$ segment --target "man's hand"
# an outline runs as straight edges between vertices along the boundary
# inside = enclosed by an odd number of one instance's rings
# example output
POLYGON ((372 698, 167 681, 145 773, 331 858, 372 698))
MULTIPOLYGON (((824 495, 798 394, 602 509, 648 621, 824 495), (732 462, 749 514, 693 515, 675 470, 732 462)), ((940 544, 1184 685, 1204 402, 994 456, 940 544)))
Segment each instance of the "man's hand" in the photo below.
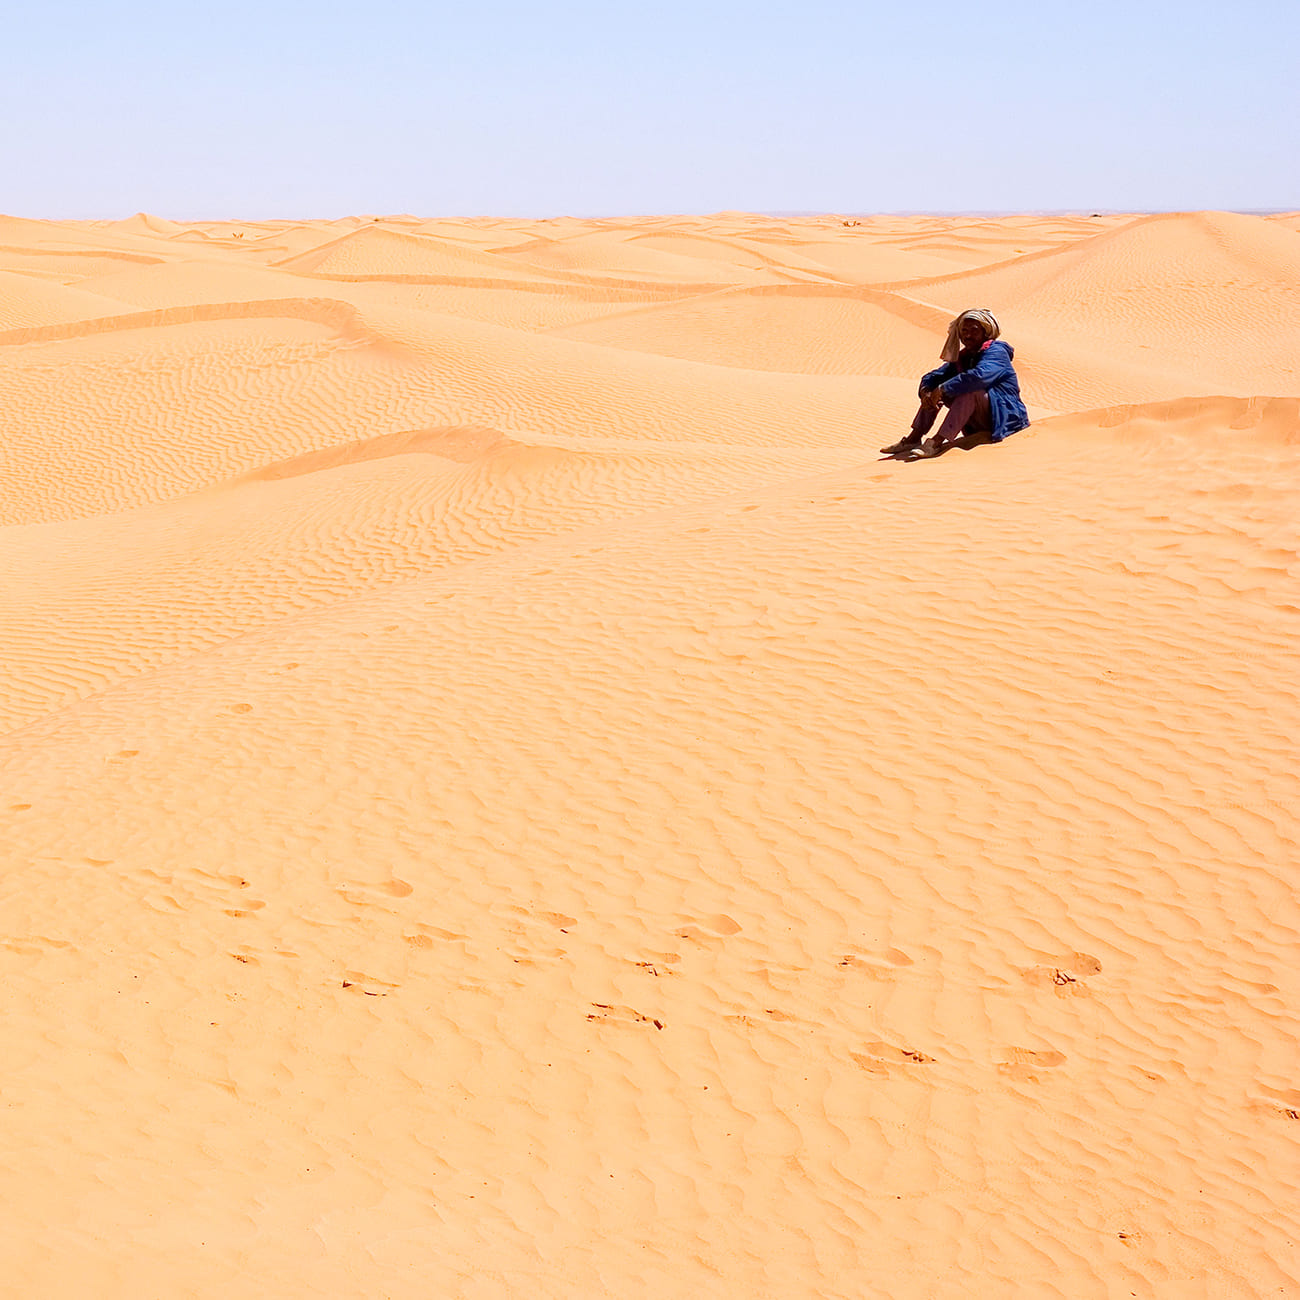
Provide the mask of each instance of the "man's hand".
POLYGON ((926 404, 930 409, 937 410, 943 405, 943 396, 941 387, 937 387, 926 391, 924 398, 926 404))

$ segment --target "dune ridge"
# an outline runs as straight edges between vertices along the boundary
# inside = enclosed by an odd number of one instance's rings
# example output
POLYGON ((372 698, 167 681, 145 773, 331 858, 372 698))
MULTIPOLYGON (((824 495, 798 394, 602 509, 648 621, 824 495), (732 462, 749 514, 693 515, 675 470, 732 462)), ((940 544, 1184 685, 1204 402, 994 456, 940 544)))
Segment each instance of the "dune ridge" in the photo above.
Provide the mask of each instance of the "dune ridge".
POLYGON ((284 298, 267 300, 193 304, 8 330, 0 332, 0 346, 78 339, 109 332, 147 329, 205 321, 242 320, 277 318, 297 319, 328 326, 341 332, 356 330, 358 337, 364 337, 358 327, 359 313, 349 304, 326 299, 284 298))
POLYGON ((1 1262, 14 1295, 233 1297, 1056 1297, 1281 1295, 1300 1288, 1295 864, 1300 861, 1299 480, 1300 237, 1291 218, 1224 213, 992 218, 694 215, 536 221, 367 215, 336 220, 180 222, 140 212, 112 223, 0 220, 0 992, 7 1124, 0 1134, 1 1262), (905 427, 953 312, 977 304, 998 312, 1035 422, 1012 438, 910 465, 877 457, 905 427))

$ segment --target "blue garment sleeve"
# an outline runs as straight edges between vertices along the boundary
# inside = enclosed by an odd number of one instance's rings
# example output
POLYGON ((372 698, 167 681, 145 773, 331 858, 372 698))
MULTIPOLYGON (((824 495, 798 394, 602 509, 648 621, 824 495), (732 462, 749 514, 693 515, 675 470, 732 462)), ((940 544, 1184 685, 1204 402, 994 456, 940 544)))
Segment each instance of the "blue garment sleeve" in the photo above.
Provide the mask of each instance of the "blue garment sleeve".
POLYGON ((1004 343, 994 342, 985 349, 978 363, 972 368, 959 374, 943 383, 944 397, 951 398, 981 390, 988 390, 1012 371, 1012 353, 1004 343))
POLYGON ((945 364, 927 373, 922 377, 918 390, 918 396, 940 385, 946 380, 957 373, 956 367, 950 363, 945 364))

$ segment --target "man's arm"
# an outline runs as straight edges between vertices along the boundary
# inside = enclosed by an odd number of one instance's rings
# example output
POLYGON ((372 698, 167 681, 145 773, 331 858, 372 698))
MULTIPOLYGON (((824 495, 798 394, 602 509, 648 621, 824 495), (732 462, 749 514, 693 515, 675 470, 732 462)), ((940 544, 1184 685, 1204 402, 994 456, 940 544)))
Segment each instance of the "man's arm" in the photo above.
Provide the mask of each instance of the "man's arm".
POLYGON ((929 372, 922 377, 918 390, 918 396, 922 396, 926 393, 934 390, 957 373, 956 367, 950 363, 945 364, 929 372))
POLYGON ((986 348, 976 366, 944 382, 942 386, 943 398, 947 401, 970 392, 988 389, 1012 371, 1011 354, 1005 344, 994 342, 986 348))

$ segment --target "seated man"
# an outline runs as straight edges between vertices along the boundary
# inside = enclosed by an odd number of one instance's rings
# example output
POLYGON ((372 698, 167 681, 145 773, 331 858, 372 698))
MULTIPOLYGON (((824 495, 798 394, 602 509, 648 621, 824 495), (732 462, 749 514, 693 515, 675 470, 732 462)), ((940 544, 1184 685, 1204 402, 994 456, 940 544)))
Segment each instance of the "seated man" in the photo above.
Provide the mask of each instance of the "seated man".
POLYGON ((972 308, 962 313, 951 323, 941 357, 944 364, 923 376, 919 388, 921 405, 913 421, 911 432, 899 441, 881 449, 883 454, 907 458, 936 456, 961 434, 985 433, 995 443, 1030 425, 1012 362, 1015 350, 1007 343, 997 341, 1001 330, 991 311, 972 308), (926 438, 944 404, 950 409, 937 433, 926 442, 926 438))

